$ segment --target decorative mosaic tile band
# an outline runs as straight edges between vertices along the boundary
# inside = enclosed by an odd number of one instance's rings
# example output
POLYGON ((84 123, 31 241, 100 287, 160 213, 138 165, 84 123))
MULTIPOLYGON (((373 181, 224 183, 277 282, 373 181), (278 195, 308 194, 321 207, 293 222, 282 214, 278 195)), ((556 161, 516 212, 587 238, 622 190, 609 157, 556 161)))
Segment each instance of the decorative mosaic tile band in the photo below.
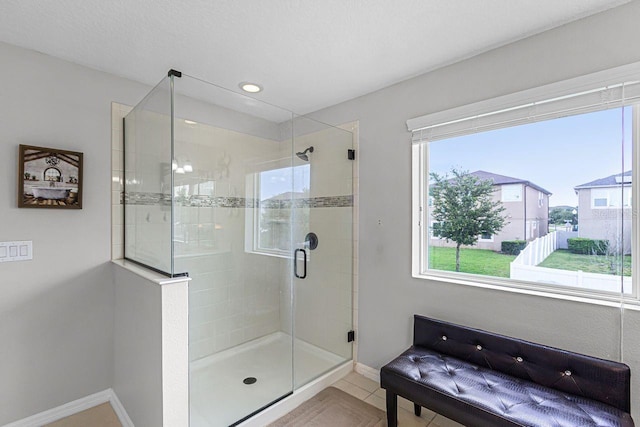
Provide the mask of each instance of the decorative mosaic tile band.
POLYGON ((159 193, 135 192, 126 193, 122 191, 121 196, 121 203, 124 203, 132 205, 152 205, 171 206, 171 194, 159 193))
MULTIPOLYGON (((237 197, 221 197, 199 196, 181 196, 176 198, 176 204, 180 206, 207 207, 219 207, 238 208, 253 207, 254 200, 237 197)), ((132 193, 124 193, 123 199, 126 204, 133 205, 152 205, 171 206, 171 198, 170 194, 160 193, 130 192, 132 193)))
POLYGON ((346 196, 333 196, 309 198, 301 198, 281 200, 266 200, 261 203, 262 207, 269 208, 274 208, 278 209, 295 207, 296 208, 302 208, 306 207, 310 208, 333 207, 349 207, 353 206, 353 195, 348 195, 346 196))
MULTIPOLYGON (((260 206, 271 209, 300 208, 345 207, 353 207, 353 195, 347 195, 345 196, 332 196, 309 198, 301 198, 282 200, 268 200, 261 202, 259 200, 236 197, 182 196, 175 199, 178 206, 240 208, 255 208, 260 206)), ((123 193, 120 204, 125 203, 131 205, 152 205, 171 206, 171 198, 169 194, 159 193, 153 193, 133 192, 131 193, 123 193)))
POLYGON ((253 199, 249 199, 238 197, 221 197, 199 196, 188 196, 186 197, 176 197, 176 203, 178 206, 189 207, 213 207, 236 208, 250 208, 254 207, 255 202, 253 199))

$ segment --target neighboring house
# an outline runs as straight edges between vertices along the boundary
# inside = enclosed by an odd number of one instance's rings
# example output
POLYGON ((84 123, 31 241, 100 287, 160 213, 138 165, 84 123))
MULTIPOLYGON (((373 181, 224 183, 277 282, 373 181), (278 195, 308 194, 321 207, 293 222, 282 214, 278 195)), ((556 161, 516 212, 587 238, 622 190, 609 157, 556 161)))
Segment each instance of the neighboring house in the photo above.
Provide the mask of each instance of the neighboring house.
POLYGON ((632 172, 628 171, 621 174, 612 175, 573 187, 578 197, 578 207, 579 237, 608 240, 611 248, 616 249, 622 244, 624 253, 628 255, 631 251, 632 209, 632 172), (620 235, 622 229, 622 242, 616 241, 616 236, 620 235))
MULTIPOLYGON (((506 218, 507 223, 499 234, 480 236, 476 247, 480 249, 488 249, 500 252, 502 240, 525 240, 530 241, 538 237, 545 236, 548 232, 549 206, 549 197, 551 193, 547 190, 527 180, 500 175, 484 171, 475 171, 470 174, 482 180, 491 180, 495 189, 492 200, 500 201, 506 210, 502 213, 506 218)), ((431 234, 430 246, 455 246, 454 242, 447 242, 431 234)), ((429 205, 432 206, 431 199, 429 205)))

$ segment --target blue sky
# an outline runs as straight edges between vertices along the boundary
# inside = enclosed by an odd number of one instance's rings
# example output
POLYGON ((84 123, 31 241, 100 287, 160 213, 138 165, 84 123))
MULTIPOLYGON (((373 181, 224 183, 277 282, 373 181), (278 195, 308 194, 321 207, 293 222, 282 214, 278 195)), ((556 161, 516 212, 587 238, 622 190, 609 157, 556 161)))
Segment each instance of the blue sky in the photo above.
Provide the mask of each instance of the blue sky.
POLYGON ((551 191, 550 206, 567 205, 576 206, 578 200, 572 187, 631 169, 631 107, 626 107, 567 117, 444 140, 429 143, 429 171, 444 174, 454 168, 471 172, 480 170, 527 180, 551 191), (624 151, 623 146, 623 115, 624 119, 624 151), (624 167, 622 163, 623 150, 625 159, 624 167))
POLYGON ((310 166, 307 162, 307 164, 296 166, 292 168, 289 167, 265 171, 260 173, 260 200, 264 200, 280 194, 293 191, 296 192, 302 192, 309 189, 310 185, 310 166))

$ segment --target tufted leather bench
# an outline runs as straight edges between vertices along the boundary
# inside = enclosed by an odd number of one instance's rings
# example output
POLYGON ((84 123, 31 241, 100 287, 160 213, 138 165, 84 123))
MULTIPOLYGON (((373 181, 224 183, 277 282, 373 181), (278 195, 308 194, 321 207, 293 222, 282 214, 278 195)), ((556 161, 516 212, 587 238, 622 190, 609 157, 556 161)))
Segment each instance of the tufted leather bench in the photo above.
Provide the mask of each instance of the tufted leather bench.
POLYGON ((630 413, 630 368, 625 364, 592 357, 488 332, 415 315, 413 346, 381 369, 381 387, 386 389, 388 427, 397 427, 397 395, 414 402, 416 416, 420 414, 422 406, 468 426, 542 426, 549 427, 598 426, 634 426, 630 413))

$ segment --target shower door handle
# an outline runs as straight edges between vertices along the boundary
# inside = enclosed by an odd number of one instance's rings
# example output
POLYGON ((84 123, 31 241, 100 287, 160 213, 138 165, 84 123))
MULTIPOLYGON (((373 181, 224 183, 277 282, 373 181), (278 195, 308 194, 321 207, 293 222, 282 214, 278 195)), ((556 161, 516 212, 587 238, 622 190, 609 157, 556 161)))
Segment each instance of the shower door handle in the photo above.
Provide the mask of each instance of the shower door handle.
POLYGON ((294 252, 294 274, 297 278, 304 279, 307 277, 307 254, 305 250, 303 249, 296 249, 294 252), (302 252, 303 256, 303 262, 304 268, 302 276, 298 274, 298 252, 302 252))

